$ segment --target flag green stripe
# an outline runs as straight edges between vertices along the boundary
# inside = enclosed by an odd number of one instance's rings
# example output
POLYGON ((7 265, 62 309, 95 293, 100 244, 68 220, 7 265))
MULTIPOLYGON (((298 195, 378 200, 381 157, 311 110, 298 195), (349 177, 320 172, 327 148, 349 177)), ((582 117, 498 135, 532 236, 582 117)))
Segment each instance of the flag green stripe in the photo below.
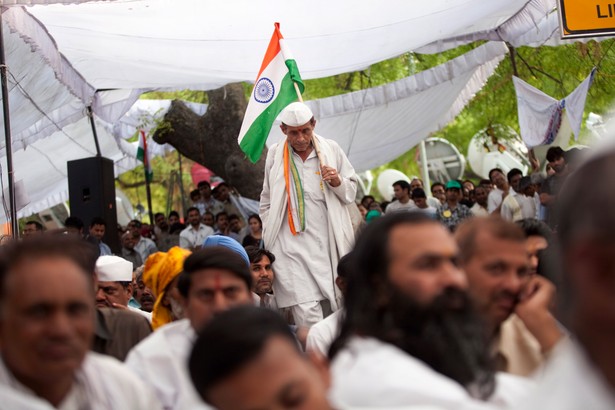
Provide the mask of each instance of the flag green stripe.
MULTIPOLYGON (((280 85, 280 89, 277 96, 261 114, 255 119, 239 144, 241 148, 246 154, 251 162, 255 163, 259 160, 265 145, 266 140, 271 130, 273 123, 281 111, 288 105, 298 99, 291 77, 291 71, 284 76, 280 85)), ((298 83, 300 89, 303 89, 303 83, 298 83)))

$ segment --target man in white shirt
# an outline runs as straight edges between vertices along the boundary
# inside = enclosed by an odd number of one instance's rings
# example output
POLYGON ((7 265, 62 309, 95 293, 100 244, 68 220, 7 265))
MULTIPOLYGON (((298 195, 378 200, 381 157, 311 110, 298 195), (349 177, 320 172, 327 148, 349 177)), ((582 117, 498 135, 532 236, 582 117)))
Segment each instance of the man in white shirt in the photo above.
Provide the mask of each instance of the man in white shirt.
POLYGON ((506 405, 516 398, 500 385, 496 392, 495 375, 491 368, 488 348, 480 321, 473 311, 466 292, 467 284, 466 277, 457 265, 458 248, 451 234, 439 223, 420 213, 395 213, 378 219, 368 226, 358 239, 351 256, 353 271, 347 282, 345 302, 346 313, 341 326, 340 334, 331 347, 330 353, 333 384, 330 396, 334 404, 341 408, 359 406, 381 408, 419 405, 450 409, 485 408, 487 400, 494 404, 506 405))
POLYGON ((198 396, 189 378, 187 363, 193 344, 200 329, 210 321, 214 315, 232 307, 252 303, 251 289, 252 278, 247 261, 233 250, 220 246, 212 246, 197 250, 185 260, 183 272, 178 284, 178 288, 184 300, 184 319, 160 327, 150 336, 133 348, 126 360, 126 365, 142 380, 154 390, 156 396, 165 410, 176 409, 205 409, 209 408, 198 396))
POLYGON ((565 188, 558 198, 558 236, 562 249, 561 258, 565 284, 570 293, 568 321, 576 343, 564 343, 554 350, 544 371, 538 375, 538 386, 527 402, 518 407, 524 410, 552 409, 565 410, 588 409, 615 409, 615 356, 612 351, 615 344, 615 282, 615 215, 612 211, 615 195, 614 191, 609 189, 599 189, 599 186, 612 186, 615 169, 615 154, 612 148, 595 155, 594 159, 582 165, 568 177, 565 188), (603 178, 596 182, 596 176, 603 178))
POLYGON ((501 207, 503 199, 508 195, 510 187, 509 186, 506 178, 502 170, 498 168, 495 168, 489 171, 489 178, 495 187, 489 194, 488 199, 488 209, 489 213, 500 214, 501 207))
MULTIPOLYGON (((128 225, 128 229, 132 232, 134 237, 136 240, 136 244, 134 248, 140 255, 144 264, 148 256, 159 251, 154 241, 148 238, 143 237, 141 234, 142 223, 137 220, 131 220, 128 225)), ((139 266, 135 266, 135 270, 136 268, 139 266)))
MULTIPOLYGON (((514 222, 529 218, 536 218, 536 209, 533 197, 527 197, 524 193, 520 186, 520 183, 523 178, 522 171, 518 169, 514 168, 507 175, 508 182, 510 187, 509 194, 502 202, 501 207, 500 214, 503 219, 514 222)), ((527 176, 524 185, 530 179, 527 176)), ((527 184, 523 187, 527 189, 527 184)))
POLYGON ((207 237, 215 234, 212 228, 201 223, 201 216, 199 210, 195 207, 189 208, 187 213, 188 217, 188 227, 183 230, 180 234, 180 247, 186 249, 193 251, 200 248, 207 237))
MULTIPOLYGON (((427 198, 425 191, 421 188, 417 188, 412 191, 412 198, 416 206, 414 210, 416 212, 421 212, 426 214, 435 220, 437 212, 437 208, 435 208, 429 204, 429 198, 427 198)), ((439 201, 436 200, 439 207, 439 201)))
POLYGON ((416 208, 416 206, 413 201, 410 197, 410 184, 404 180, 400 180, 393 183, 394 193, 396 200, 392 202, 388 205, 386 209, 386 213, 389 213, 399 211, 405 211, 412 210, 416 208))
POLYGON ((470 210, 474 216, 480 216, 484 217, 489 216, 488 205, 488 193, 485 187, 478 185, 474 190, 474 197, 476 202, 470 210))
POLYGON ((133 267, 132 263, 118 256, 101 256, 97 259, 95 268, 96 280, 96 296, 95 298, 97 307, 105 308, 103 307, 122 309, 127 309, 144 317, 151 323, 152 317, 151 312, 147 312, 129 305, 129 301, 133 294, 133 267))
POLYGON ((0 337, 2 344, 0 367, 0 407, 10 409, 89 409, 98 410, 122 408, 144 410, 161 409, 149 389, 116 359, 89 352, 94 331, 94 317, 95 313, 92 276, 96 254, 85 242, 69 237, 54 236, 13 243, 0 248, 0 337))

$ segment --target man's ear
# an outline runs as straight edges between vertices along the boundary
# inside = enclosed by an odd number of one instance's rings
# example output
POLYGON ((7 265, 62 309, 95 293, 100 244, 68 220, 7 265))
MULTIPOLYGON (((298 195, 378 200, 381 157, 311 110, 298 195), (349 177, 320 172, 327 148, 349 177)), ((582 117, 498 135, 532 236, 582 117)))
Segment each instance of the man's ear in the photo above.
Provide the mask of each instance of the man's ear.
POLYGON ((281 131, 286 135, 287 133, 287 127, 286 125, 282 123, 280 126, 281 131))
POLYGON ((312 117, 310 121, 310 122, 313 128, 314 126, 315 128, 316 122, 316 121, 314 117, 312 117))
POLYGON ((308 351, 307 353, 308 359, 312 364, 318 373, 326 387, 328 390, 331 386, 331 376, 329 363, 328 359, 318 352, 308 351))

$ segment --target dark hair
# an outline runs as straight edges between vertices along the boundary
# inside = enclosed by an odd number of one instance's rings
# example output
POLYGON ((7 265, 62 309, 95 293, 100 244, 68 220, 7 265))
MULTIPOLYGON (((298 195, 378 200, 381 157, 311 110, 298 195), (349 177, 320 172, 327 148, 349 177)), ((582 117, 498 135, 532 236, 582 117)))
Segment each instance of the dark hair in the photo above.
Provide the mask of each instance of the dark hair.
POLYGON ((548 243, 551 243, 553 237, 553 233, 547 224, 543 222, 533 218, 527 218, 516 222, 521 228, 523 230, 526 237, 534 236, 538 236, 542 237, 546 239, 548 243))
POLYGON ((177 217, 179 220, 180 216, 179 213, 177 211, 173 210, 171 211, 170 211, 168 216, 169 218, 173 216, 177 217))
POLYGON ((238 215, 234 214, 232 214, 228 216, 228 218, 229 222, 236 219, 238 220, 240 219, 238 215))
POLYGON ((107 226, 106 222, 103 218, 99 217, 94 217, 92 219, 89 227, 91 228, 95 226, 96 225, 102 225, 106 227, 107 226))
POLYGON ((494 184, 488 179, 481 179, 478 186, 484 185, 491 186, 494 184))
POLYGON ((211 189, 211 184, 207 181, 205 180, 201 180, 203 181, 198 182, 197 187, 198 188, 200 189, 201 187, 206 186, 210 187, 211 189))
POLYGON ((257 214, 252 214, 248 217, 248 221, 250 221, 252 219, 256 219, 262 227, 262 221, 259 215, 257 214))
POLYGON ((33 225, 35 226, 37 231, 44 231, 44 229, 43 225, 39 222, 35 220, 30 220, 25 223, 25 225, 33 225))
POLYGON ((240 306, 221 313, 215 316, 200 333, 193 347, 188 362, 188 368, 192 382, 201 398, 211 404, 208 400, 208 394, 210 389, 239 370, 257 357, 263 350, 268 341, 274 337, 280 337, 292 345, 296 350, 297 356, 301 353, 294 336, 284 319, 276 311, 250 306, 240 306))
POLYGON ((226 188, 230 189, 229 183, 228 185, 225 181, 221 182, 216 186, 216 190, 217 189, 223 186, 228 187, 226 188))
POLYGON ((510 183, 513 177, 517 175, 519 175, 523 176, 523 172, 520 169, 514 168, 507 173, 507 179, 509 183, 510 183))
POLYGON ((396 227, 404 225, 416 225, 426 223, 439 224, 425 214, 416 212, 395 212, 373 220, 360 234, 353 249, 350 264, 352 268, 348 278, 344 303, 346 310, 345 317, 341 325, 339 336, 332 344, 329 354, 331 359, 343 348, 352 336, 358 333, 367 336, 375 336, 379 334, 382 324, 379 310, 375 303, 387 282, 389 262, 389 234, 396 227))
POLYGON ((275 256, 269 251, 265 249, 259 248, 255 246, 250 246, 245 247, 246 252, 248 255, 249 260, 251 264, 260 262, 265 255, 268 258, 272 264, 275 260, 275 256))
POLYGON ((158 218, 160 216, 165 217, 165 215, 163 213, 159 212, 154 214, 154 219, 158 218))
POLYGON ((205 211, 203 214, 203 216, 207 215, 211 215, 213 219, 214 218, 215 218, 214 214, 210 211, 205 211))
POLYGON ((435 182, 431 185, 430 189, 433 193, 434 188, 438 186, 440 186, 444 188, 445 188, 445 185, 443 183, 439 182, 435 182))
POLYGON ((218 221, 221 216, 226 216, 228 220, 229 219, 228 214, 224 211, 220 211, 222 212, 217 213, 215 217, 215 221, 218 222, 218 221))
POLYGON ((464 262, 469 261, 475 254, 477 247, 477 237, 482 232, 487 232, 498 239, 508 240, 518 242, 525 242, 525 236, 521 228, 517 225, 513 223, 496 216, 480 218, 470 218, 459 224, 455 233, 455 239, 459 247, 460 253, 460 259, 464 262))
POLYGON ((14 268, 22 262, 37 259, 51 257, 65 258, 76 264, 84 273, 90 282, 94 273, 96 261, 99 253, 98 247, 70 235, 48 236, 43 235, 26 241, 12 241, 4 246, 0 247, 0 301, 4 300, 5 283, 7 274, 14 268))
POLYGON ((412 191, 412 198, 427 198, 425 191, 421 188, 417 188, 412 191))
POLYGON ((552 162, 557 160, 563 157, 565 158, 565 152, 561 147, 557 146, 553 146, 548 149, 546 154, 546 158, 548 162, 552 162))
POLYGON ((407 181, 403 180, 398 180, 392 184, 393 187, 398 186, 403 190, 408 190, 406 191, 410 192, 410 185, 407 181))
POLYGON ((65 227, 69 227, 78 229, 79 230, 83 229, 84 225, 83 221, 79 218, 77 217, 71 216, 67 218, 66 219, 64 223, 65 227))
POLYGON ((220 269, 229 271, 237 276, 246 283, 247 289, 251 289, 253 280, 249 267, 244 258, 237 253, 223 246, 213 246, 199 249, 186 258, 184 262, 184 270, 182 274, 185 280, 180 279, 178 286, 178 290, 184 298, 188 297, 191 284, 191 277, 195 272, 207 269, 220 269))
POLYGON ((354 269, 353 266, 352 251, 342 257, 338 262, 337 269, 337 273, 340 278, 346 279, 350 276, 354 269))
POLYGON ((504 172, 499 168, 494 168, 490 170, 488 176, 491 184, 492 177, 492 175, 494 172, 498 172, 504 175, 504 172))
POLYGON ((195 189, 191 191, 189 195, 191 200, 193 198, 196 196, 200 196, 200 193, 198 189, 195 189))
POLYGON ((130 221, 128 225, 132 224, 135 225, 136 228, 141 228, 142 226, 142 222, 138 220, 134 219, 130 221))
POLYGON ((175 234, 176 232, 180 232, 186 228, 186 227, 183 223, 179 222, 178 222, 171 224, 169 231, 170 234, 175 234))
POLYGON ((189 215, 190 213, 191 212, 197 210, 195 211, 199 212, 199 216, 200 214, 200 210, 196 207, 193 206, 193 207, 188 208, 186 212, 186 215, 189 215))

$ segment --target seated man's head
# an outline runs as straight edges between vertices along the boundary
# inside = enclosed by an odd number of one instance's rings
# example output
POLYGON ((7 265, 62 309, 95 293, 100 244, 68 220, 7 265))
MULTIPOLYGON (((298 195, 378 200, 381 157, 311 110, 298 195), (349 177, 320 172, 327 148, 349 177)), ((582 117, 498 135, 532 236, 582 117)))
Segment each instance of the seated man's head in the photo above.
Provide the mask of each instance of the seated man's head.
POLYGON ((138 239, 133 232, 129 230, 124 233, 121 238, 123 248, 127 249, 128 250, 133 250, 136 245, 138 241, 138 239))
POLYGON ((133 296, 141 306, 141 310, 148 312, 152 312, 153 308, 154 308, 155 298, 152 291, 145 283, 143 279, 143 275, 144 267, 142 266, 135 270, 136 279, 135 281, 136 285, 133 291, 133 296))
MULTIPOLYGON (((183 306, 184 302, 178 289, 178 285, 183 269, 183 265, 186 258, 192 253, 187 250, 176 246, 171 248, 168 252, 157 252, 149 256, 145 263, 142 278, 143 285, 151 289, 152 297, 156 301, 152 303, 152 327, 155 329, 162 325, 184 318, 183 306)), ((140 286, 138 277, 137 285, 140 286)))
POLYGON ((552 240, 553 234, 549 226, 543 222, 536 219, 524 219, 516 223, 522 228, 526 238, 525 243, 527 253, 530 259, 530 274, 536 274, 539 264, 539 256, 541 251, 547 249, 552 240))
POLYGON ((172 225, 180 222, 180 217, 178 212, 176 211, 171 211, 169 214, 168 220, 169 226, 173 226, 172 225))
POLYGON ((212 319, 199 336, 194 346, 189 362, 190 375, 197 392, 206 402, 221 410, 275 409, 330 409, 327 399, 327 392, 330 382, 330 378, 327 366, 315 356, 308 358, 302 353, 292 332, 284 320, 277 312, 250 306, 245 306, 229 310, 212 319))
POLYGON ((214 213, 207 211, 203 214, 202 219, 202 223, 205 225, 213 228, 215 223, 214 213))
POLYGON ((132 283, 133 275, 133 264, 130 262, 120 257, 107 255, 108 256, 101 256, 97 259, 95 271, 97 280, 96 297, 96 303, 97 307, 112 307, 127 306, 130 299, 133 293, 133 287, 132 283))
POLYGON ((191 254, 184 262, 184 271, 180 277, 178 284, 178 289, 184 300, 184 314, 190 321, 194 329, 198 332, 217 314, 235 306, 254 303, 251 292, 252 286, 252 275, 245 259, 236 252, 223 246, 213 246, 200 249, 191 254))
POLYGON ((62 390, 67 394, 73 383, 74 377, 91 345, 94 328, 94 299, 92 277, 97 250, 88 243, 71 236, 38 237, 30 241, 14 242, 0 248, 0 342, 2 346, 2 357, 6 366, 16 379, 55 406, 63 399, 62 390), (51 392, 57 397, 46 396, 51 392))
POLYGON ((352 253, 352 268, 347 281, 345 300, 346 314, 342 323, 340 336, 332 345, 330 354, 333 358, 353 335, 369 336, 394 345, 424 362, 435 370, 447 376, 468 388, 472 385, 481 397, 487 397, 493 391, 493 376, 484 331, 479 320, 472 310, 466 291, 467 285, 466 277, 457 265, 458 257, 458 247, 449 231, 436 221, 421 213, 395 213, 380 218, 366 227, 359 237, 352 253))
POLYGON ((238 233, 242 230, 242 225, 241 220, 238 215, 234 214, 230 214, 228 218, 230 231, 235 232, 233 233, 238 233))
POLYGON ((461 224, 456 231, 455 238, 459 246, 461 267, 465 270, 468 281, 470 294, 474 304, 479 312, 484 318, 492 331, 496 330, 513 312, 519 300, 522 291, 530 279, 529 258, 526 250, 525 237, 520 227, 511 222, 495 217, 487 218, 474 218, 461 224))
POLYGON ((427 197, 423 189, 421 188, 415 188, 412 192, 412 193, 411 197, 417 207, 421 209, 425 209, 429 206, 427 203, 427 197))
POLYGON ((96 217, 92 219, 89 228, 89 234, 93 237, 101 242, 105 234, 106 228, 106 221, 100 217, 96 217))
POLYGON ((201 195, 199 190, 197 189, 190 191, 190 198, 192 202, 192 203, 196 203, 200 201, 201 199, 201 195))
POLYGON ((431 188, 432 196, 439 200, 442 205, 446 200, 445 188, 444 184, 443 184, 439 182, 436 182, 432 184, 431 188))
POLYGON ((225 231, 229 226, 229 218, 227 213, 225 212, 219 212, 216 216, 216 225, 219 231, 225 231))
POLYGON ((253 278, 253 287, 252 291, 258 295, 262 295, 268 293, 272 293, 272 286, 274 278, 273 262, 275 261, 275 256, 267 250, 259 248, 255 246, 247 246, 246 249, 250 262, 250 267, 253 278))
POLYGON ((23 232, 23 237, 28 239, 34 236, 42 234, 44 232, 44 228, 42 224, 40 222, 36 221, 32 220, 34 221, 30 221, 26 222, 23 232))
POLYGON ((83 235, 83 229, 84 225, 83 221, 79 218, 72 216, 71 216, 67 218, 66 219, 64 224, 65 226, 68 234, 71 234, 80 237, 83 235))

